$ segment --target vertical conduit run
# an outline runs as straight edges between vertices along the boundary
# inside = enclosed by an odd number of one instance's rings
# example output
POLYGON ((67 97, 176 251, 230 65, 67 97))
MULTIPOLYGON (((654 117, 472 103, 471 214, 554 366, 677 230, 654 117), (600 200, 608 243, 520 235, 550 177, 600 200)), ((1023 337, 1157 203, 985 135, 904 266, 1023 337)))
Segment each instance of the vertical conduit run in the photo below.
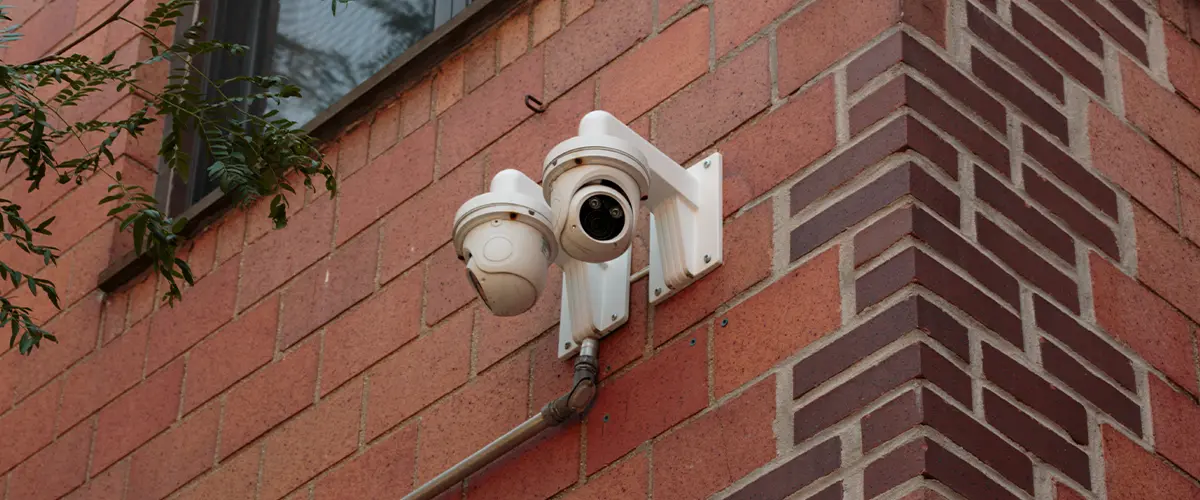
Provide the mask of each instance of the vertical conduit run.
POLYGON ((532 438, 548 427, 563 424, 589 407, 596 395, 598 370, 598 340, 589 338, 583 341, 574 368, 574 382, 570 391, 548 403, 535 415, 405 496, 404 500, 430 500, 516 447, 532 438))

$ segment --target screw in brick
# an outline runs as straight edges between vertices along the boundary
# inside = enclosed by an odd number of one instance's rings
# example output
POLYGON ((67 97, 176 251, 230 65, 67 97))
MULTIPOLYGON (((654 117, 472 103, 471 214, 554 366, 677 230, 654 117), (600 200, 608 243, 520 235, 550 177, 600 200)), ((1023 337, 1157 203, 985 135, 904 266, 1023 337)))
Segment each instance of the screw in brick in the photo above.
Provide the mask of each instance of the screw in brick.
POLYGON ((692 346, 696 345, 696 340, 695 338, 691 338, 689 344, 692 346))
POLYGON ((609 416, 610 415, 606 414, 603 417, 603 421, 606 422, 610 421, 609 420, 609 416))
POLYGON ((728 325, 729 321, 726 317, 725 319, 722 319, 721 324, 720 322, 721 327, 725 327, 728 325))

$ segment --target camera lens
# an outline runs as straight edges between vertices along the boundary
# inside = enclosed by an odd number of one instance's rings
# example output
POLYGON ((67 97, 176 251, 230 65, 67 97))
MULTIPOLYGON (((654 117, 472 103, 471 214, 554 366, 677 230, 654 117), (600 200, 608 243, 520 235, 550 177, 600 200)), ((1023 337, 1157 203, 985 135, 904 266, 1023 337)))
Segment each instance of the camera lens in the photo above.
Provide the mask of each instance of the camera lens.
POLYGON ((488 303, 488 298, 484 290, 473 272, 469 268, 467 274, 468 279, 471 285, 482 300, 486 303, 488 303))
POLYGON ((580 208, 579 218, 583 231, 590 237, 598 241, 606 241, 611 240, 619 236, 625 225, 625 216, 619 202, 613 197, 603 194, 595 194, 588 198, 580 208))

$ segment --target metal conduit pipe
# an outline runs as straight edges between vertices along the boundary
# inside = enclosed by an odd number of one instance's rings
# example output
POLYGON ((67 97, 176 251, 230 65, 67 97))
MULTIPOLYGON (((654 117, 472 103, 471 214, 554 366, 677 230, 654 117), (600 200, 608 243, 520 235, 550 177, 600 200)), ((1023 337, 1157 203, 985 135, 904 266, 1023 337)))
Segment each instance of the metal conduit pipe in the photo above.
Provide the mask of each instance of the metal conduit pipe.
POLYGON ((595 399, 598 379, 598 340, 586 339, 581 343, 579 353, 574 366, 574 381, 571 390, 547 404, 535 415, 405 496, 404 500, 430 500, 538 434, 546 428, 562 424, 587 409, 595 399))

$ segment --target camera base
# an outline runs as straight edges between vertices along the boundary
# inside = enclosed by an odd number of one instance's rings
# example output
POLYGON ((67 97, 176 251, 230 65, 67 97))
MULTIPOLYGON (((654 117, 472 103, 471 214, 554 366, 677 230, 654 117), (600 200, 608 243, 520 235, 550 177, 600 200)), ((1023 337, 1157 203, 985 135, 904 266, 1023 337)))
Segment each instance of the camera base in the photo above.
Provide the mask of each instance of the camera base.
POLYGON ((652 212, 650 219, 649 286, 649 303, 657 304, 665 300, 718 267, 723 263, 723 241, 722 154, 715 153, 686 169, 686 174, 695 179, 698 189, 698 200, 703 200, 698 206, 692 207, 682 200, 665 200, 663 204, 674 203, 678 206, 671 211, 662 212, 662 220, 652 212), (680 241, 675 245, 665 245, 659 235, 661 224, 667 224, 671 231, 678 234, 680 241), (665 267, 664 255, 668 252, 675 252, 672 262, 682 263, 685 268, 670 270, 665 267))
POLYGON ((563 360, 574 356, 585 338, 599 339, 625 324, 629 317, 629 300, 631 264, 631 250, 626 250, 620 257, 607 262, 596 264, 577 261, 565 262, 559 329, 558 357, 563 360), (591 316, 591 321, 574 317, 572 313, 591 316), (588 303, 572 304, 571 300, 584 300, 593 299, 588 303), (572 294, 572 288, 578 292, 572 294))

